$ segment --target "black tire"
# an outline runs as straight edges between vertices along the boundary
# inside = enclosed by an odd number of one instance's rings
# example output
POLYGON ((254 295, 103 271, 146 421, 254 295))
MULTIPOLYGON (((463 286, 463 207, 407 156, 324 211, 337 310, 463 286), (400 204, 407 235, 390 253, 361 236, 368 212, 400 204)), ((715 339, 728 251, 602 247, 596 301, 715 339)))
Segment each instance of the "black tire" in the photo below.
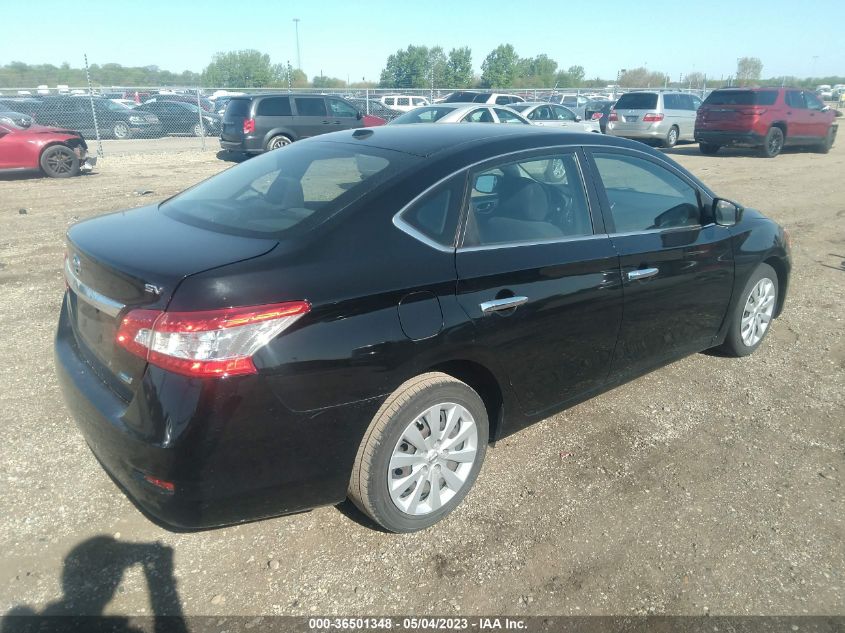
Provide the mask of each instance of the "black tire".
POLYGON ((761 149, 761 156, 769 158, 773 158, 780 154, 782 149, 783 149, 784 137, 783 131, 777 127, 771 127, 767 133, 761 149))
MULTIPOLYGON (((388 531, 400 533, 412 532, 427 528, 442 519, 459 505, 474 483, 483 462, 487 447, 489 428, 485 406, 478 394, 466 384, 446 374, 433 372, 420 375, 406 382, 387 398, 376 414, 365 434, 358 451, 353 468, 348 489, 348 496, 359 509, 388 531), (474 420, 477 433, 477 442, 475 458, 462 486, 441 508, 422 515, 414 515, 403 512, 393 503, 388 488, 388 478, 391 474, 390 459, 409 425, 425 411, 439 403, 455 403, 465 408, 474 420)), ((424 480, 417 484, 423 490, 424 480)))
POLYGON ((827 154, 831 149, 835 141, 837 130, 834 126, 830 126, 824 140, 817 148, 818 153, 827 154))
POLYGON ((677 143, 679 136, 679 131, 678 127, 673 125, 667 133, 666 137, 663 140, 661 145, 665 148, 670 148, 674 147, 677 143))
POLYGON ((46 148, 42 153, 40 159, 40 165, 43 171, 47 176, 55 178, 68 178, 78 174, 80 165, 79 158, 72 149, 64 145, 53 145, 46 148))
POLYGON ((699 146, 700 152, 705 155, 713 155, 717 154, 721 147, 720 145, 713 144, 701 142, 700 141, 699 146))
POLYGON ((288 136, 284 135, 277 135, 269 139, 266 148, 267 151, 271 151, 290 144, 292 141, 288 136))
POLYGON ((773 268, 767 264, 761 263, 747 281, 729 318, 730 324, 726 339, 720 349, 724 353, 736 357, 743 357, 751 354, 758 348, 768 334, 771 328, 771 320, 767 326, 761 337, 752 345, 746 344, 743 340, 741 331, 742 327, 742 320, 752 291, 762 279, 769 279, 774 284, 774 296, 773 313, 776 308, 779 295, 779 286, 777 274, 773 268))
POLYGON ((113 138, 120 140, 127 139, 131 137, 131 132, 129 127, 127 123, 123 121, 119 121, 114 124, 112 130, 112 134, 113 138))

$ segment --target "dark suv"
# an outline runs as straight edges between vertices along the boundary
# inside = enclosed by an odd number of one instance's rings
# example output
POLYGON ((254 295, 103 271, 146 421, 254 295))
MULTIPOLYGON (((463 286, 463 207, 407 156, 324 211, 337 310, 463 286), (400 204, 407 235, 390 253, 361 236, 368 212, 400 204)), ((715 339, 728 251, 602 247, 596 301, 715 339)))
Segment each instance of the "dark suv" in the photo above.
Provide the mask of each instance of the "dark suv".
POLYGON ((32 115, 36 123, 47 126, 67 128, 78 131, 85 137, 92 138, 96 136, 94 113, 92 111, 92 102, 96 115, 96 125, 104 138, 125 139, 134 137, 151 138, 160 137, 162 133, 161 123, 155 115, 147 112, 140 112, 101 97, 73 96, 45 96, 32 103, 26 113, 32 115))
POLYGON ((826 154, 833 145, 837 131, 836 112, 822 102, 812 91, 790 88, 715 89, 705 100, 698 112, 695 125, 694 139, 700 144, 701 153, 713 155, 723 146, 729 145, 759 148, 763 156, 774 157, 787 145, 811 146, 826 154))
POLYGON ((221 146, 224 150, 257 154, 284 146, 301 139, 334 131, 364 127, 363 116, 357 108, 345 100, 334 96, 307 94, 290 94, 284 93, 233 97, 227 105, 223 118, 221 146))

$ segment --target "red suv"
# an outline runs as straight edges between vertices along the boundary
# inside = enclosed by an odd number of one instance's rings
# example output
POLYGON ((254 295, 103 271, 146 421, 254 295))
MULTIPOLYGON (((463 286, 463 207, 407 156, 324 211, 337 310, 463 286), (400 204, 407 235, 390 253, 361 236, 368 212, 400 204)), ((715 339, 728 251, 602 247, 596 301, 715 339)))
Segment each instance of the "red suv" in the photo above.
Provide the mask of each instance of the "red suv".
POLYGON ((763 156, 772 157, 777 156, 785 145, 812 146, 822 153, 827 153, 833 145, 838 127, 835 121, 837 112, 828 107, 811 91, 789 88, 738 88, 714 90, 705 100, 697 113, 694 136, 703 154, 711 155, 716 153, 720 147, 729 145, 759 148, 763 156))

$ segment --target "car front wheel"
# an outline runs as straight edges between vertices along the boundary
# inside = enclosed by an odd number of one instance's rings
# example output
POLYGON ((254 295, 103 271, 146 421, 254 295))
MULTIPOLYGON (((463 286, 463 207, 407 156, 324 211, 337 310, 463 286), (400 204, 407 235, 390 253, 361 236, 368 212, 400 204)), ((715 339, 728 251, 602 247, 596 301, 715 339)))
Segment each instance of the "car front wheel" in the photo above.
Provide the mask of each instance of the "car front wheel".
POLYGON ((411 532, 427 528, 442 519, 459 505, 476 480, 485 455, 488 439, 488 420, 485 406, 478 394, 466 384, 446 374, 433 372, 420 375, 401 385, 384 403, 374 417, 359 447, 348 489, 349 498, 365 513, 385 529, 394 532, 411 532))
POLYGON ((43 151, 40 160, 40 164, 43 171, 47 176, 57 178, 66 178, 74 176, 79 173, 80 162, 78 157, 72 149, 63 145, 55 145, 49 147, 43 151))
POLYGON ((754 352, 760 345, 770 329, 777 303, 779 289, 778 278, 773 268, 766 264, 760 264, 748 280, 732 313, 729 329, 725 342, 721 349, 730 355, 738 357, 746 356, 754 352))
POLYGON ((837 130, 832 125, 828 130, 828 131, 824 139, 818 147, 818 152, 825 154, 829 153, 834 143, 837 130))

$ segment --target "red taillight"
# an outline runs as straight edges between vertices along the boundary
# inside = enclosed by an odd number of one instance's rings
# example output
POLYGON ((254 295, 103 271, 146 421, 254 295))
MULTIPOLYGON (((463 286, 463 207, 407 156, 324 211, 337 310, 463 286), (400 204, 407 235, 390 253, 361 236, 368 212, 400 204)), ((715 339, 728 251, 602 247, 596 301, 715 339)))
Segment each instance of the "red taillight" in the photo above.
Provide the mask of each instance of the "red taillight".
POLYGON ((660 113, 648 113, 643 116, 642 121, 645 122, 658 122, 664 120, 664 114, 660 113))
POLYGON ((603 114, 600 112, 594 112, 591 117, 591 120, 599 120, 602 118, 603 114))
POLYGON ((175 483, 165 480, 149 475, 145 475, 144 480, 150 484, 166 492, 171 493, 175 492, 175 483))
POLYGON ((611 110, 608 119, 610 121, 618 121, 618 117, 616 112, 615 110, 611 110))
POLYGON ((243 120, 243 134, 249 134, 255 132, 255 120, 251 118, 243 120))
POLYGON ((740 114, 751 116, 760 116, 766 112, 766 108, 756 107, 748 108, 739 110, 740 114))
POLYGON ((303 301, 233 308, 220 310, 185 312, 166 312, 142 309, 131 311, 122 318, 115 342, 131 353, 144 359, 151 364, 176 373, 194 377, 207 377, 251 374, 257 371, 252 359, 254 354, 310 310, 310 303, 303 301))

